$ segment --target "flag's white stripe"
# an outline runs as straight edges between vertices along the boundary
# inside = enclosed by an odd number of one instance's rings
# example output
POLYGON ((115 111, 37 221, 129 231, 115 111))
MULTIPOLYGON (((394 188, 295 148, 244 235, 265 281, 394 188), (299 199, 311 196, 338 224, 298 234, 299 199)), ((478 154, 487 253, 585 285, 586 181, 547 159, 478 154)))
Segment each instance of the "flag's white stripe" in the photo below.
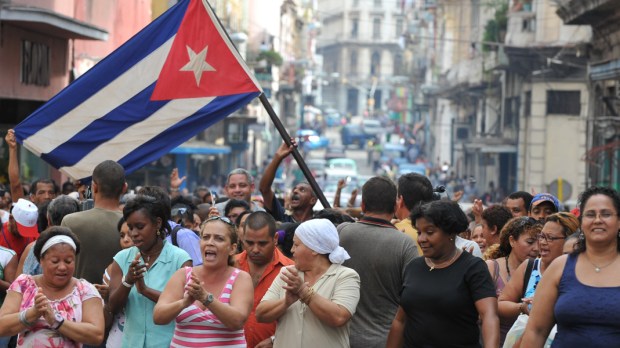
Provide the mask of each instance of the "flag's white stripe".
POLYGON ((24 144, 27 148, 38 156, 44 153, 49 153, 78 133, 94 121, 102 117, 140 92, 157 80, 176 36, 174 35, 158 48, 99 91, 72 110, 28 138, 24 140, 24 144), (33 137, 37 141, 29 141, 33 137))
POLYGON ((143 144, 158 136, 161 133, 175 124, 194 114, 197 111, 211 102, 216 97, 208 97, 204 98, 176 99, 171 101, 143 121, 135 124, 127 128, 108 141, 100 145, 85 156, 73 166, 59 168, 62 171, 73 178, 82 178, 92 176, 92 169, 103 160, 111 160, 118 161, 125 156, 143 144))
POLYGON ((217 17, 213 14, 209 5, 206 0, 202 0, 203 5, 211 19, 211 20, 231 52, 233 53, 241 67, 243 68, 245 72, 251 79, 258 90, 262 91, 261 85, 247 66, 242 56, 241 57, 236 48, 230 41, 226 33, 223 29, 219 24, 217 17))

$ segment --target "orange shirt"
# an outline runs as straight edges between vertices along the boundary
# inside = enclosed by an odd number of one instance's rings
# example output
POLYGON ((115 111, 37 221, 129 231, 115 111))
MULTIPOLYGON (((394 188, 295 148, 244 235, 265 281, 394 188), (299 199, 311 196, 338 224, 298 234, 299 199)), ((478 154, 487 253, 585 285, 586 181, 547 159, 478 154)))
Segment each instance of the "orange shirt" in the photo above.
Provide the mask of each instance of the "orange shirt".
MULTIPOLYGON (((294 265, 294 262, 282 254, 280 250, 276 247, 274 251, 274 256, 272 262, 268 264, 254 290, 254 301, 252 310, 244 326, 244 331, 248 347, 254 347, 262 341, 274 335, 276 328, 276 322, 268 323, 258 323, 255 314, 255 310, 258 305, 276 277, 280 272, 281 268, 290 265, 294 265)), ((238 268, 249 273, 250 271, 247 254, 244 250, 241 254, 236 255, 236 259, 238 268)))

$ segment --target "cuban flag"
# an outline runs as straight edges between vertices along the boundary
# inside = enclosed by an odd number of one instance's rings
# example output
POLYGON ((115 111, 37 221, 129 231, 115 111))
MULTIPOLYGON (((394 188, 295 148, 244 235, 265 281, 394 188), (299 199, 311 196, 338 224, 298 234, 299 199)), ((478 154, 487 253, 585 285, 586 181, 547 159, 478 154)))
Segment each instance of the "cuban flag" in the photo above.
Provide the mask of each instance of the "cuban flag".
POLYGON ((75 180, 89 178, 95 166, 104 160, 116 160, 129 173, 160 157, 198 133, 245 105, 262 92, 259 84, 249 70, 220 25, 206 0, 182 0, 38 109, 15 128, 16 139, 29 150, 75 180))

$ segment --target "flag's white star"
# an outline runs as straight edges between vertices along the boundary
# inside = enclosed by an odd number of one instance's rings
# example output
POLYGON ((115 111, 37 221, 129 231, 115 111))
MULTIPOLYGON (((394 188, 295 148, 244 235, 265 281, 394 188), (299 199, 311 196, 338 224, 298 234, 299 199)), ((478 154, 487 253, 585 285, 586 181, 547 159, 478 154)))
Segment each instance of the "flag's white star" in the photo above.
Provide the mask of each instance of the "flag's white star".
POLYGON ((217 71, 211 65, 206 62, 206 58, 208 49, 207 45, 202 51, 197 54, 188 46, 187 47, 188 54, 190 59, 187 64, 180 69, 180 71, 191 71, 194 73, 197 85, 199 86, 201 78, 203 71, 217 71))

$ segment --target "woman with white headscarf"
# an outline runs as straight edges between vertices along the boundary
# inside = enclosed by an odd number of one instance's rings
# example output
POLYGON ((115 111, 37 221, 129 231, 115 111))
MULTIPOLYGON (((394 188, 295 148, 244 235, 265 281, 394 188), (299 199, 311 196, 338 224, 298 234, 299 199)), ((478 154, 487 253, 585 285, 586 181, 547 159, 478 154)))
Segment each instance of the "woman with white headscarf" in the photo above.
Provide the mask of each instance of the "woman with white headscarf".
POLYGON ((354 313, 359 300, 360 277, 355 271, 341 265, 344 261, 350 258, 346 250, 339 246, 338 234, 334 225, 327 219, 314 219, 302 223, 296 230, 291 251, 295 262, 295 266, 284 267, 269 289, 256 309, 256 316, 259 322, 272 322, 277 320, 277 328, 274 338, 274 347, 349 347, 349 321, 354 313))

